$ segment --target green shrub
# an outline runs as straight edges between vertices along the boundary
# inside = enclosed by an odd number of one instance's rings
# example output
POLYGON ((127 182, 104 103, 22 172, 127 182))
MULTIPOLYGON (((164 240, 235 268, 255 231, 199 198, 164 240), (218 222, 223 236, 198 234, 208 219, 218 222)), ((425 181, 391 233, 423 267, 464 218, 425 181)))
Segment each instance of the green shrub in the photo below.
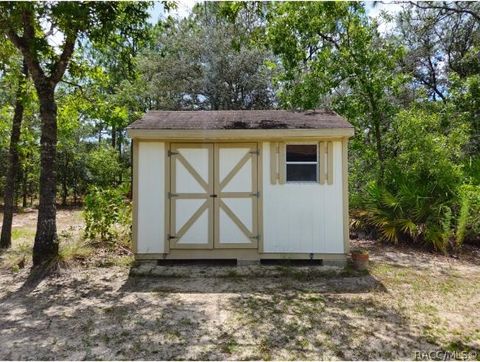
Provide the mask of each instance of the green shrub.
POLYGON ((103 188, 108 188, 115 184, 116 180, 116 176, 120 174, 122 170, 117 151, 112 147, 108 145, 101 145, 89 153, 87 160, 87 168, 88 178, 90 183, 103 188))
POLYGON ((456 241, 457 246, 459 246, 466 240, 474 240, 475 238, 479 238, 480 232, 480 185, 462 185, 459 192, 460 196, 460 209, 457 222, 456 241))
POLYGON ((85 235, 86 239, 114 242, 121 242, 127 234, 129 237, 131 225, 131 202, 125 198, 126 192, 120 188, 114 189, 103 189, 96 187, 92 187, 85 198, 85 208, 84 215, 86 224, 85 235))
MULTIPOLYGON (((385 178, 379 182, 373 182, 352 197, 352 215, 354 219, 353 226, 364 229, 374 229, 382 239, 394 242, 402 241, 426 243, 441 251, 445 252, 449 246, 453 247, 459 244, 455 229, 457 223, 459 196, 458 190, 464 179, 464 172, 462 163, 463 147, 467 141, 468 128, 459 120, 452 117, 448 118, 449 126, 445 126, 445 117, 441 117, 439 113, 434 113, 414 108, 397 113, 393 123, 394 132, 390 134, 391 153, 385 164, 385 178)), ((465 221, 466 225, 472 223, 465 221)))
POLYGON ((367 188, 363 203, 351 212, 354 220, 353 226, 362 229, 372 227, 378 232, 380 239, 395 243, 402 241, 424 242, 433 245, 436 250, 445 251, 449 244, 452 234, 451 228, 452 212, 450 207, 436 200, 428 192, 428 185, 422 188, 418 188, 413 185, 403 184, 395 194, 383 187, 372 182, 367 188))

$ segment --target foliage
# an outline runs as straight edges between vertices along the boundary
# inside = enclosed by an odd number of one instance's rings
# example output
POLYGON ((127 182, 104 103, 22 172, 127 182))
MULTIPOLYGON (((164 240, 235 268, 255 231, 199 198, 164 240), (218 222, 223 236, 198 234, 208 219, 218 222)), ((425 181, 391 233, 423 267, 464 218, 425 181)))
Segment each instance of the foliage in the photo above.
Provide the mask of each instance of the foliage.
POLYGON ((125 197, 125 190, 118 188, 103 189, 96 187, 92 187, 89 191, 85 198, 85 206, 84 215, 86 224, 85 233, 86 238, 92 240, 98 240, 102 242, 109 242, 114 243, 118 242, 117 238, 123 237, 130 232, 131 218, 131 203, 125 197))
POLYGON ((87 157, 87 165, 88 179, 90 183, 99 187, 107 188, 108 187, 115 184, 115 181, 121 169, 116 151, 108 145, 101 145, 90 151, 87 157))
POLYGON ((170 20, 157 30, 154 46, 139 58, 139 69, 142 75, 143 86, 139 85, 155 109, 264 109, 274 106, 274 98, 272 80, 273 72, 265 63, 273 58, 267 49, 250 46, 245 34, 249 34, 250 24, 247 20, 230 23, 218 14, 218 6, 212 2, 195 8, 188 18, 181 20, 170 20))
POLYGON ((446 103, 450 103, 457 109, 458 115, 464 117, 470 123, 471 137, 467 150, 470 155, 477 154, 480 150, 479 91, 480 60, 478 53, 480 46, 480 4, 476 2, 443 2, 440 7, 431 2, 409 2, 397 16, 396 36, 405 45, 408 51, 401 63, 403 72, 407 72, 413 76, 415 81, 410 88, 413 92, 412 96, 429 101, 441 100, 446 103))
MULTIPOLYGON (((384 164, 387 157, 384 136, 396 111, 395 95, 400 87, 408 78, 398 70, 397 60, 403 55, 403 48, 380 36, 375 22, 368 18, 362 3, 338 2, 285 2, 274 5, 268 17, 268 43, 280 58, 285 70, 280 78, 282 103, 285 107, 308 109, 325 106, 331 107, 350 121, 356 127, 356 136, 352 144, 352 154, 363 161, 358 167, 379 181, 383 182, 384 164), (371 157, 362 157, 366 153, 371 157)), ((358 183, 365 183, 364 178, 358 183)))
POLYGON ((353 218, 359 220, 357 226, 371 225, 378 231, 381 239, 396 243, 400 241, 426 242, 438 250, 445 251, 449 245, 451 234, 451 224, 452 219, 451 210, 447 205, 436 201, 427 186, 424 190, 417 190, 415 185, 402 185, 394 194, 382 186, 372 183, 367 188, 364 198, 359 208, 353 211, 353 218))
POLYGON ((388 180, 385 184, 392 189, 398 189, 397 181, 405 181, 413 185, 428 184, 436 194, 436 199, 440 201, 450 200, 455 194, 463 178, 463 168, 460 161, 463 157, 463 150, 468 138, 468 128, 460 119, 456 119, 447 113, 442 118, 438 110, 432 111, 424 110, 418 107, 402 111, 397 114, 393 123, 393 131, 390 136, 389 142, 394 146, 392 151, 394 155, 388 162, 387 166, 388 180))
POLYGON ((458 190, 463 179, 462 166, 456 162, 462 158, 462 150, 467 138, 468 129, 456 122, 447 128, 437 113, 433 113, 417 108, 399 112, 394 121, 395 156, 388 161, 386 173, 386 182, 382 185, 373 182, 365 190, 360 200, 356 200, 354 215, 360 222, 374 227, 379 233, 382 239, 393 242, 409 240, 431 244, 438 250, 445 251, 452 243, 454 224, 453 212, 458 202, 458 190))
POLYGON ((461 245, 466 240, 478 241, 480 233, 480 185, 463 185, 460 189, 460 209, 458 219, 456 237, 456 241, 457 245, 461 245))

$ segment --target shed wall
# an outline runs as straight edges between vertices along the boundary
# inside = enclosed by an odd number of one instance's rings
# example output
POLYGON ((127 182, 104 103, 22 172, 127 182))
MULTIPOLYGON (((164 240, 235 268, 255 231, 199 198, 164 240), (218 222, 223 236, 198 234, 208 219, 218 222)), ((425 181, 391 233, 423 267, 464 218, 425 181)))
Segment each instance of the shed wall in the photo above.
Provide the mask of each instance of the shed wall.
POLYGON ((263 142, 263 228, 264 232, 263 239, 263 252, 280 253, 284 252, 293 253, 344 253, 343 228, 342 161, 342 142, 337 141, 333 143, 333 184, 306 183, 299 182, 273 185, 270 181, 270 143, 263 142))
MULTIPOLYGON (((272 184, 270 178, 270 142, 260 142, 263 168, 261 183, 263 208, 259 222, 264 223, 260 228, 262 241, 259 253, 321 253, 344 254, 344 230, 342 170, 342 141, 333 141, 333 163, 334 169, 333 184, 301 183, 272 184)), ((138 149, 136 158, 137 206, 136 228, 137 254, 162 254, 167 252, 165 237, 167 231, 165 226, 166 214, 165 206, 167 192, 165 183, 166 159, 166 146, 165 142, 149 141, 138 141, 138 149)), ((232 256, 236 252, 232 249, 232 256)))
POLYGON ((165 143, 161 142, 139 142, 138 147, 138 202, 137 253, 165 253, 165 198, 166 194, 165 189, 165 143))

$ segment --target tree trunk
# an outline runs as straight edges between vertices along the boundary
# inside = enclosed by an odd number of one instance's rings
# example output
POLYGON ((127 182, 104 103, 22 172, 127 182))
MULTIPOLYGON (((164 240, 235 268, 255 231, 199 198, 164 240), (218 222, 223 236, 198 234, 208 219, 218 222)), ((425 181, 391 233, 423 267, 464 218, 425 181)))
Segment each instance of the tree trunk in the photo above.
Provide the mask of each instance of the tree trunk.
POLYGON ((27 195, 28 179, 28 172, 26 168, 24 168, 22 178, 22 207, 25 208, 27 207, 27 201, 28 193, 27 195))
POLYGON ((68 167, 68 156, 66 152, 65 153, 65 163, 64 167, 65 167, 63 174, 62 181, 62 206, 66 206, 67 205, 68 191, 68 181, 67 177, 68 167))
POLYGON ((42 122, 41 147, 41 165, 39 199, 39 208, 35 241, 33 249, 33 262, 34 266, 55 262, 58 255, 58 243, 56 229, 56 172, 55 168, 57 137, 57 107, 54 96, 54 87, 46 82, 42 82, 43 84, 36 85, 40 104, 40 115, 42 122))
MULTIPOLYGON (((118 154, 120 165, 122 165, 122 141, 123 143, 122 131, 120 130, 119 129, 118 136, 117 144, 118 148, 118 154)), ((119 184, 121 185, 123 181, 122 173, 123 171, 123 167, 121 167, 120 170, 118 180, 119 180, 119 184)))
POLYGON ((4 213, 1 236, 0 237, 0 248, 9 248, 11 245, 11 235, 13 216, 15 197, 15 184, 19 169, 19 164, 18 143, 20 138, 24 107, 25 86, 28 73, 27 67, 24 61, 22 72, 23 73, 19 81, 16 97, 9 150, 9 161, 4 196, 4 213))

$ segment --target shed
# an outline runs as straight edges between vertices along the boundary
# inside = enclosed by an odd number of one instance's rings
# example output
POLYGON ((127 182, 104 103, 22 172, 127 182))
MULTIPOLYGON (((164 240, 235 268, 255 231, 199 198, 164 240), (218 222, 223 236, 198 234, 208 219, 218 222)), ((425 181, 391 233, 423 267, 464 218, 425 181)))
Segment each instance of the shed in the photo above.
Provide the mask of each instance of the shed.
POLYGON ((233 259, 244 261, 255 261, 265 259, 318 259, 332 263, 344 262, 349 249, 348 215, 347 144, 354 131, 352 126, 340 116, 329 110, 298 112, 282 110, 241 110, 237 111, 150 111, 127 128, 133 143, 133 228, 134 250, 137 259, 233 259))

